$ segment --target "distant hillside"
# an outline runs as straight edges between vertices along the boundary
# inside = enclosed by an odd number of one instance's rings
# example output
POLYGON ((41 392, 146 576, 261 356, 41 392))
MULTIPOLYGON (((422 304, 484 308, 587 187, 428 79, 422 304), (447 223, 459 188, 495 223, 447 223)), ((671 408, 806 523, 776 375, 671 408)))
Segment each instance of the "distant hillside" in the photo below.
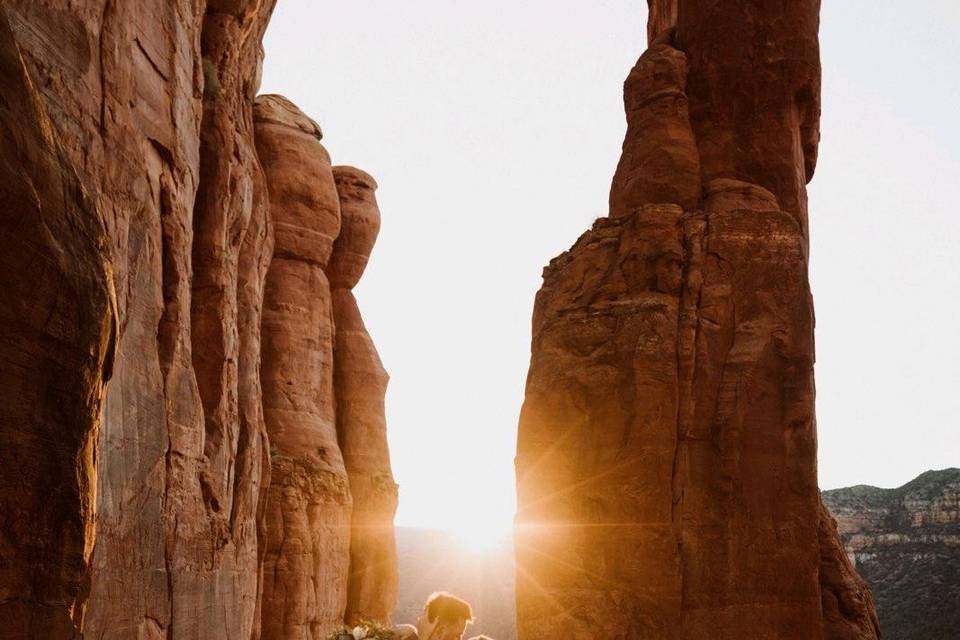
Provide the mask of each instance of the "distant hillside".
POLYGON ((857 569, 873 590, 884 640, 946 640, 960 637, 960 468, 927 472, 898 489, 881 489, 864 485, 824 492, 824 501, 837 520, 845 546, 857 569))
POLYGON ((468 629, 468 636, 486 634, 497 640, 516 640, 515 621, 514 571, 512 542, 508 537, 484 552, 467 551, 447 533, 432 529, 397 528, 397 540, 400 580, 399 601, 394 620, 399 623, 415 623, 427 597, 433 592, 443 590, 451 592, 467 600, 473 607, 476 623, 468 629))

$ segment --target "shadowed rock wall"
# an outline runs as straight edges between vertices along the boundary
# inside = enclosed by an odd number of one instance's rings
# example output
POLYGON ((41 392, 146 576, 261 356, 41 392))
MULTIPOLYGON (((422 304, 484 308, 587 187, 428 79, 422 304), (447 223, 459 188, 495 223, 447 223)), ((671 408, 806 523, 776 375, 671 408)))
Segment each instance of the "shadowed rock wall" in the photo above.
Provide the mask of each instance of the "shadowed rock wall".
MULTIPOLYGON (((324 267, 286 230, 310 227, 322 206, 312 200, 299 210, 288 203, 320 189, 339 217, 339 198, 327 158, 325 176, 304 175, 296 145, 269 151, 269 186, 257 153, 253 115, 263 51, 260 43, 276 0, 5 0, 0 3, 0 66, 5 94, 0 103, 0 224, 3 228, 0 335, 4 397, 0 414, 0 618, 0 638, 256 638, 263 637, 319 638, 342 620, 346 603, 351 518, 348 481, 337 439, 333 370, 334 328, 330 292, 315 301, 317 342, 289 340, 274 330, 285 300, 309 292, 283 288, 284 272, 305 268, 325 283, 324 267), (315 563, 311 548, 296 550, 293 536, 269 514, 290 515, 290 460, 294 466, 319 454, 325 445, 335 481, 339 519, 327 518, 328 492, 307 519, 310 538, 323 549, 330 574, 311 568, 313 600, 292 589, 278 597, 272 587, 298 571, 276 555, 315 563), (304 396, 323 388, 317 406, 278 418, 290 393, 276 388, 290 382, 304 396), (283 364, 313 359, 319 364, 316 378, 283 364), (290 626, 275 632, 278 614, 290 626), (328 591, 327 576, 343 585, 328 591)), ((328 259, 340 222, 325 241, 328 259)))
POLYGON ((0 475, 0 638, 71 638, 82 624, 94 534, 94 505, 96 490, 95 446, 100 424, 104 385, 110 377, 116 339, 117 315, 105 220, 95 201, 90 197, 56 137, 45 108, 21 58, 4 5, 0 4, 0 197, 0 475))
POLYGON ((546 268, 534 311, 532 356, 518 442, 518 637, 582 637, 692 639, 756 638, 854 640, 878 637, 870 593, 845 558, 832 522, 820 503, 816 474, 813 310, 808 281, 806 183, 813 177, 819 133, 819 2, 657 0, 650 3, 649 46, 624 83, 628 132, 610 194, 610 213, 546 268))
MULTIPOLYGON (((96 519, 91 564, 82 596, 87 602, 83 634, 100 638, 158 637, 163 636, 225 638, 252 635, 258 588, 257 509, 262 478, 258 375, 259 291, 271 251, 260 171, 253 152, 251 112, 261 37, 273 2, 118 1, 10 0, 3 5, 13 27, 13 37, 64 150, 64 164, 74 170, 103 218, 107 241, 101 257, 111 265, 119 334, 111 382, 106 391, 97 447, 96 519), (205 630, 213 618, 225 621, 205 630)), ((22 278, 25 273, 7 272, 8 279, 22 278)))

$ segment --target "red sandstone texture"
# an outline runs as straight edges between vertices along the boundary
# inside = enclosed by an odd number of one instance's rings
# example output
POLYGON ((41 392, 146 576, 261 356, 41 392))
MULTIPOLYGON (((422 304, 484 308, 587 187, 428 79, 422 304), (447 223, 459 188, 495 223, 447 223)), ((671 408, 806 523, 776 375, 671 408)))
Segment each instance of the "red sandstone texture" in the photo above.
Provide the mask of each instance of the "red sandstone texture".
MULTIPOLYGON (((278 97, 253 120, 264 33, 275 0, 6 0, 0 3, 0 136, 0 211, 2 407, 0 417, 0 638, 319 638, 344 618, 350 562, 350 490, 337 436, 333 308, 324 270, 339 229, 340 195, 312 122, 278 97), (310 307, 313 315, 292 314, 286 303, 310 307), (301 589, 305 579, 324 581, 301 589), (334 226, 323 216, 335 210, 334 226)), ((381 383, 375 383, 364 402, 382 411, 374 427, 383 430, 381 383)), ((389 458, 374 436, 379 472, 389 477, 389 458)), ((388 618, 393 596, 388 583, 382 610, 388 618)))
POLYGON ((628 130, 610 195, 610 213, 546 268, 534 311, 532 358, 518 441, 518 630, 521 640, 551 637, 684 640, 748 638, 866 640, 879 637, 871 596, 844 556, 834 525, 821 505, 816 480, 813 314, 808 278, 806 183, 813 177, 819 133, 819 1, 809 0, 785 4, 748 0, 720 3, 697 0, 652 0, 649 27, 650 45, 624 83, 628 130))
POLYGON ((386 433, 384 402, 388 378, 372 340, 367 331, 352 290, 360 280, 380 230, 380 213, 375 196, 377 184, 369 174, 351 167, 339 166, 333 169, 341 204, 342 225, 327 272, 332 290, 332 307, 336 333, 334 353, 337 428, 353 500, 347 623, 388 619, 397 601, 398 575, 393 519, 398 505, 398 489, 392 475, 386 433))
POLYGON ((267 176, 276 235, 275 254, 268 273, 263 318, 263 402, 270 444, 271 478, 266 514, 267 542, 264 569, 263 639, 322 639, 342 621, 346 604, 352 503, 343 458, 337 441, 336 408, 333 381, 333 351, 334 331, 330 286, 324 271, 340 228, 340 206, 330 160, 319 140, 319 129, 284 115, 299 115, 294 107, 270 96, 258 100, 257 148, 267 176), (279 117, 261 118, 263 111, 279 117))
POLYGON ((71 638, 82 620, 92 546, 96 473, 94 449, 100 423, 103 390, 113 364, 117 316, 105 220, 88 194, 54 135, 52 125, 20 56, 5 9, 0 5, 0 158, 0 313, 0 381, 3 389, 0 410, 0 638, 71 638))

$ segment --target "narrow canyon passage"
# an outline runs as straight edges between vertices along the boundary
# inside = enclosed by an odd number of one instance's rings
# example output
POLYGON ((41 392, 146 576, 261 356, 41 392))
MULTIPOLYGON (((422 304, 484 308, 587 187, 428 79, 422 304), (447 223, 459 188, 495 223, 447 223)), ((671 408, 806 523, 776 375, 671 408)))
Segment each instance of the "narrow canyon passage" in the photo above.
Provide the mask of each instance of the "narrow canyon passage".
MULTIPOLYGON (((0 204, 2 261, 0 469, 0 639, 321 640, 364 619, 392 623, 399 582, 394 520, 399 498, 388 445, 385 397, 389 380, 356 295, 382 226, 376 176, 332 159, 319 124, 289 99, 260 92, 265 34, 277 0, 3 0, 0 4, 0 204)), ((817 164, 820 110, 819 1, 772 4, 762 1, 650 0, 649 44, 623 86, 628 128, 605 216, 546 267, 534 310, 532 356, 517 440, 517 626, 519 638, 870 640, 879 637, 871 594, 848 561, 817 487, 813 327, 806 186, 817 164)), ((408 306, 416 288, 438 296, 434 282, 397 282, 408 306)), ((486 472, 468 449, 439 456, 486 472)))

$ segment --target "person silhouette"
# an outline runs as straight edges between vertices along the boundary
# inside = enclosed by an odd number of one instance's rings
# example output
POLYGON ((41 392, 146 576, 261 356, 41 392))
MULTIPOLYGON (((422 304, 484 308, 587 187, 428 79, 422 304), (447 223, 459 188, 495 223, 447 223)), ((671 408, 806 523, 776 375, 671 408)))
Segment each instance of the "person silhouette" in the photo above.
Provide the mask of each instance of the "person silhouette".
MULTIPOLYGON (((401 625, 396 628, 395 632, 399 640, 463 640, 467 625, 473 622, 473 615, 471 607, 467 602, 447 592, 436 592, 428 598, 415 627, 411 625, 401 625)), ((469 640, 493 640, 486 636, 477 636, 469 640)))

